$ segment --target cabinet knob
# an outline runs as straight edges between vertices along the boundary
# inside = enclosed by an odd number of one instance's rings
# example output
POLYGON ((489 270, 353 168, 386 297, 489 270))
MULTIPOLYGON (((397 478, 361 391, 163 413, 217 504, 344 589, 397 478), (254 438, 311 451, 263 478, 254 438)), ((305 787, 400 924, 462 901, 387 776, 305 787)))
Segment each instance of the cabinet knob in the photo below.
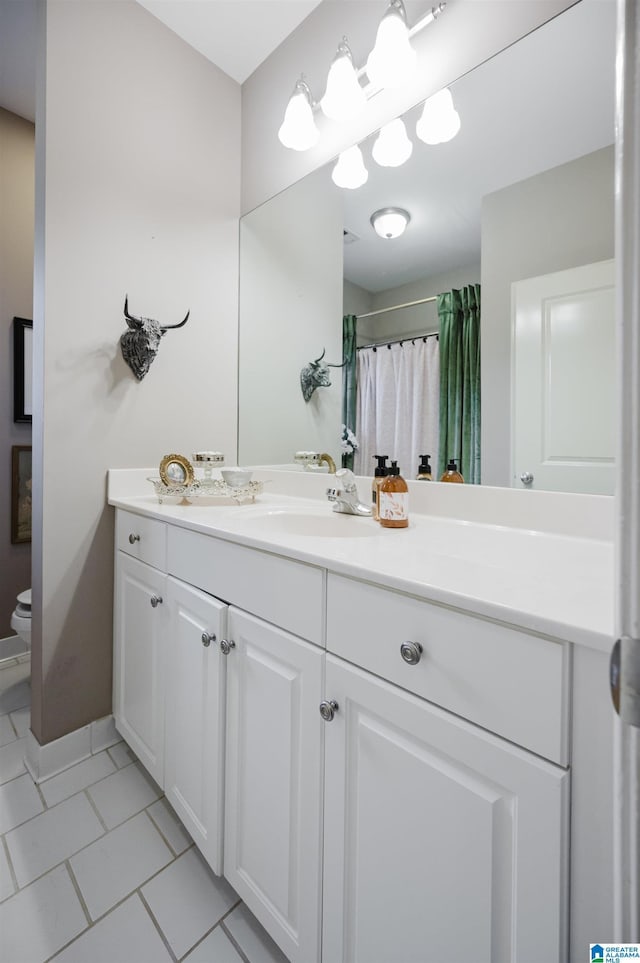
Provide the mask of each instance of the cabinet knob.
POLYGON ((322 719, 326 722, 332 721, 336 712, 337 712, 339 707, 336 701, 330 700, 332 701, 324 701, 320 703, 319 709, 322 719))
POLYGON ((402 658, 408 665, 415 665, 419 663, 422 655, 423 649, 422 644, 409 641, 401 643, 400 650, 402 658))
POLYGON ((162 603, 163 600, 161 596, 154 595, 150 597, 150 602, 151 606, 155 609, 158 605, 162 603))
POLYGON ((216 635, 212 633, 205 632, 203 632, 201 637, 202 643, 204 647, 209 647, 212 642, 216 642, 216 635))
POLYGON ((135 543, 140 541, 140 535, 138 534, 130 533, 128 537, 129 543, 132 545, 136 544, 135 543))
POLYGON ((229 654, 232 648, 235 648, 235 642, 232 640, 221 639, 220 644, 220 648, 221 652, 225 655, 229 654))

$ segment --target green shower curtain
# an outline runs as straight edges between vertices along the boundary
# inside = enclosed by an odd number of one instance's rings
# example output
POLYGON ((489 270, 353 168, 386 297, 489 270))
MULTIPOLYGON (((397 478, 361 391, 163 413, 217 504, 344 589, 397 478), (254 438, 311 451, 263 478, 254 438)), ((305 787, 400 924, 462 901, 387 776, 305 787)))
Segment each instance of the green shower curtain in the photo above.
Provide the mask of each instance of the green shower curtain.
MULTIPOLYGON (((343 319, 343 362, 344 366, 342 372, 342 423, 355 434, 356 420, 356 395, 357 391, 356 374, 356 331, 357 317, 353 315, 345 315, 343 319)), ((342 453, 342 467, 353 469, 354 456, 353 452, 342 453)))
POLYGON ((481 290, 479 284, 470 284, 459 290, 455 289, 438 296, 440 371, 440 408, 439 417, 440 429, 438 479, 445 470, 448 460, 455 459, 466 483, 479 484, 481 479, 480 436, 481 412, 480 363, 480 316, 481 290))

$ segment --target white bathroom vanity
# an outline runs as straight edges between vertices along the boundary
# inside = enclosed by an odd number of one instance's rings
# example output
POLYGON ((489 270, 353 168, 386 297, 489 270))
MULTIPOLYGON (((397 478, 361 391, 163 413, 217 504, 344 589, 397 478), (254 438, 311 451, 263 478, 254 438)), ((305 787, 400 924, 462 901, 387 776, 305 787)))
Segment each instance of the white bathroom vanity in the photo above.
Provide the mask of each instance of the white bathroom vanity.
POLYGON ((157 504, 142 470, 109 472, 109 501, 116 509, 114 713, 118 730, 157 781, 214 871, 223 874, 293 963, 432 963, 575 961, 585 960, 589 944, 612 933, 612 724, 607 665, 613 634, 613 559, 611 498, 412 483, 410 527, 384 531, 371 519, 335 515, 324 495, 328 477, 264 470, 265 492, 255 504, 157 504))

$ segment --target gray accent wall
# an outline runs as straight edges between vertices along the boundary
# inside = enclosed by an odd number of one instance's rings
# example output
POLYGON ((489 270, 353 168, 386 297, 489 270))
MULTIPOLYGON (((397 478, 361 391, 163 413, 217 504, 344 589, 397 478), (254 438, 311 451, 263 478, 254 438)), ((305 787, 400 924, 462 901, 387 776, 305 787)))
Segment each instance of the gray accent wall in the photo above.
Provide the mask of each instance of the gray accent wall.
POLYGON ((10 538, 11 468, 11 449, 13 445, 31 445, 31 425, 13 423, 13 339, 12 322, 14 316, 31 319, 33 315, 34 157, 34 124, 0 107, 0 426, 0 639, 14 634, 10 626, 10 617, 16 603, 16 595, 31 585, 31 545, 27 543, 12 545, 10 538))

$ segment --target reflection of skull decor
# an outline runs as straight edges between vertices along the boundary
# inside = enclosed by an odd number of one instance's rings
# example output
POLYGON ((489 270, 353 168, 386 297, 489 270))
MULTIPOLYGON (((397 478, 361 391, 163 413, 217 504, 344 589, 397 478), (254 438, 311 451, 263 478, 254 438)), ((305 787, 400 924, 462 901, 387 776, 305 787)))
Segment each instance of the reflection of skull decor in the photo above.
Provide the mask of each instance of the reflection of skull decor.
POLYGON ((187 322, 190 312, 188 311, 183 321, 175 325, 163 326, 153 319, 131 316, 128 311, 128 297, 125 296, 124 313, 129 329, 122 334, 120 342, 123 358, 133 372, 138 381, 142 380, 148 371, 151 364, 156 357, 161 339, 167 330, 181 327, 187 322))
POLYGON ((331 386, 331 384, 328 367, 342 367, 345 365, 329 364, 322 361, 326 349, 323 349, 321 356, 314 361, 310 362, 302 368, 300 375, 301 390, 305 401, 309 401, 317 387, 331 386))

